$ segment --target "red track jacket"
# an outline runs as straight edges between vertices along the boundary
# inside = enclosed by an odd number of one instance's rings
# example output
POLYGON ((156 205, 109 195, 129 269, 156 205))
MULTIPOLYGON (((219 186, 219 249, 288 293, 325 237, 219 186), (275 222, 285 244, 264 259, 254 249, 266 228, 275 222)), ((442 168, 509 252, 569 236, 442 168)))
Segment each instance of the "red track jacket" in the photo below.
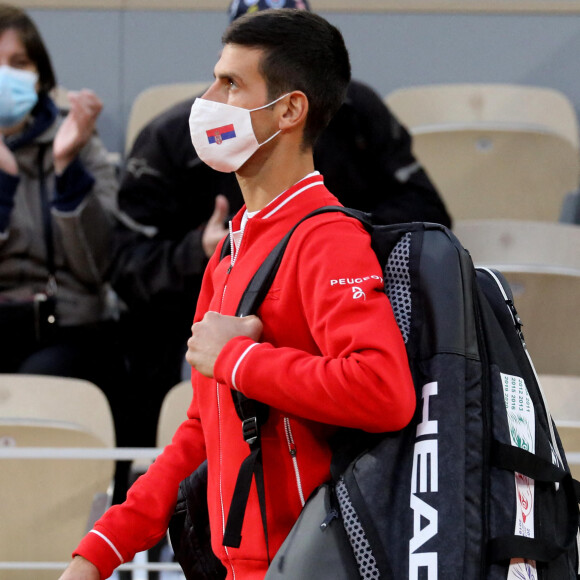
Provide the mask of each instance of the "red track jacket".
MULTIPOLYGON (((259 344, 243 336, 229 341, 215 364, 215 379, 208 379, 193 371, 193 397, 187 419, 178 429, 172 442, 130 490, 126 503, 110 508, 75 551, 97 565, 103 578, 107 578, 116 566, 132 559, 135 553, 153 546, 164 534, 175 504, 179 483, 207 457, 209 469, 208 498, 213 548, 228 570, 228 580, 263 580, 268 562, 256 491, 253 483, 243 525, 241 546, 236 549, 222 547, 223 532, 238 471, 248 451, 230 393, 231 388, 271 406, 269 420, 261 429, 269 541, 272 558, 298 516, 304 501, 317 486, 329 478, 330 453, 328 439, 338 425, 376 432, 401 429, 409 422, 414 411, 415 397, 404 345, 383 287, 381 268, 370 246, 370 238, 359 222, 342 214, 330 213, 311 218, 299 226, 290 241, 275 280, 258 313, 265 327, 259 344)), ((208 309, 234 316, 240 297, 254 273, 276 243, 302 216, 323 205, 340 205, 324 186, 322 177, 315 173, 297 183, 247 222, 238 251, 230 258, 219 261, 220 247, 207 266, 195 320, 200 320, 208 309)), ((244 209, 233 219, 233 230, 238 230, 244 209)))

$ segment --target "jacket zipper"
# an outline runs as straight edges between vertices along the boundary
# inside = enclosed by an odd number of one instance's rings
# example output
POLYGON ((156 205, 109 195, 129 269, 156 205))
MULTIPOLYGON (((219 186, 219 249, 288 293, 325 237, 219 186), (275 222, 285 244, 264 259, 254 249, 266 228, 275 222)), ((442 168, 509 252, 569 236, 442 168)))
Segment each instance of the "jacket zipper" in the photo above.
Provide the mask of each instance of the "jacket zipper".
POLYGON ((305 504, 305 502, 300 473, 297 458, 296 447, 293 436, 289 417, 284 417, 284 427, 289 453, 291 457, 294 469, 296 480, 298 494, 301 502, 302 508, 305 504))
MULTIPOLYGON (((222 537, 225 532, 226 520, 223 495, 222 478, 222 461, 223 457, 222 444, 222 420, 221 403, 219 383, 215 382, 218 417, 219 456, 219 492, 222 526, 222 537)), ((219 311, 221 313, 222 308, 225 297, 229 275, 233 267, 235 255, 233 237, 231 220, 229 224, 230 235, 231 257, 231 263, 227 271, 225 283, 223 288, 219 311)), ((224 550, 229 564, 231 568, 234 580, 236 576, 235 570, 229 552, 228 547, 224 545, 224 550)))
POLYGON ((231 220, 229 223, 229 227, 231 259, 231 263, 228 269, 228 274, 230 273, 234 265, 238 255, 241 246, 245 231, 245 227, 242 229, 237 246, 237 249, 234 240, 234 235, 233 228, 231 220))
MULTIPOLYGON (((216 396, 218 411, 219 454, 219 459, 220 463, 219 470, 219 485, 220 503, 222 522, 222 537, 225 532, 226 519, 223 496, 222 481, 222 460, 223 456, 222 449, 222 419, 219 384, 216 380, 216 396)), ((221 312, 227 288, 228 279, 236 260, 242 241, 245 227, 240 236, 237 249, 234 240, 232 223, 230 220, 229 224, 231 256, 231 262, 226 274, 226 281, 224 285, 219 311, 221 312)), ((232 571, 232 575, 234 580, 236 579, 236 574, 234 566, 229 553, 228 547, 224 546, 225 553, 232 571)))
MULTIPOLYGON (((218 426, 219 448, 219 493, 221 513, 222 523, 222 537, 225 532, 225 514, 222 483, 222 456, 223 458, 222 447, 221 410, 219 384, 216 381, 217 406, 218 408, 218 426)), ((228 547, 224 546, 225 553, 231 568, 235 580, 235 571, 229 554, 228 547)))

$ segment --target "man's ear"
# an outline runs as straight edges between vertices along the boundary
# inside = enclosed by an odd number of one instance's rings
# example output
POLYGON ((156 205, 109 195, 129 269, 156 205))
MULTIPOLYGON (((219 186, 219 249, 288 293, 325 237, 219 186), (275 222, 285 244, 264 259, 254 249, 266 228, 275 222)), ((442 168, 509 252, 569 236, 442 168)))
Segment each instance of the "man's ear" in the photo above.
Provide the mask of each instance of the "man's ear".
POLYGON ((309 108, 308 97, 301 91, 293 91, 281 102, 286 108, 279 121, 279 129, 283 131, 294 130, 297 128, 301 128, 305 125, 309 108))

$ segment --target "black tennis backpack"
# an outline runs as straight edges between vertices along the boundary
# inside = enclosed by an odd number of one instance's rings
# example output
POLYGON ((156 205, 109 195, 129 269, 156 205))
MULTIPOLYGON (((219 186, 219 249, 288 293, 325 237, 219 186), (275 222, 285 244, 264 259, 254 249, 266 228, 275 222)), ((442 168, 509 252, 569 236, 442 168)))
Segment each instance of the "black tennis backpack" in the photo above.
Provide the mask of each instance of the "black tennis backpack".
MULTIPOLYGON (((579 567, 577 536, 579 530, 578 485, 572 478, 555 425, 549 413, 528 352, 509 286, 499 272, 474 267, 468 252, 446 227, 427 223, 374 225, 367 214, 339 207, 325 207, 305 217, 336 210, 359 220, 371 234, 373 248, 384 270, 385 287, 406 346, 417 397, 417 410, 410 424, 400 431, 375 436, 344 428, 335 442, 331 481, 320 487, 306 503, 300 518, 271 563, 266 579, 319 580, 383 579, 398 580, 577 580, 579 567)), ((262 473, 258 425, 267 419, 267 407, 234 393, 235 404, 246 431, 250 454, 240 471, 224 540, 225 545, 238 545, 248 488, 254 476, 260 493, 262 473)), ((188 522, 188 533, 181 527, 173 535, 174 550, 190 579, 226 577, 220 564, 208 577, 193 571, 195 556, 189 538, 194 537, 200 502, 187 513, 187 480, 181 485, 181 512, 188 522)), ((239 305, 238 315, 253 314, 269 289, 295 225, 272 252, 255 275, 239 305)))

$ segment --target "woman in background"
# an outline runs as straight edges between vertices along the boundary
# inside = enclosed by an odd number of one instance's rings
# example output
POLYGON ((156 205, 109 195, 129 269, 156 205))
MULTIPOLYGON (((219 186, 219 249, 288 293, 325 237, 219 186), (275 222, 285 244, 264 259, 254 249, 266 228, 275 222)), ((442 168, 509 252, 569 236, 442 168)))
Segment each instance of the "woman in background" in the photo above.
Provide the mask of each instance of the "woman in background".
POLYGON ((57 84, 49 55, 34 23, 22 9, 0 3, 0 372, 43 374, 84 378, 96 384, 108 395, 115 414, 122 414, 123 359, 115 347, 114 334, 107 312, 108 296, 105 274, 109 266, 117 184, 115 168, 108 160, 107 152, 95 133, 95 125, 103 104, 92 91, 69 92, 70 111, 61 114, 50 95, 57 84))

